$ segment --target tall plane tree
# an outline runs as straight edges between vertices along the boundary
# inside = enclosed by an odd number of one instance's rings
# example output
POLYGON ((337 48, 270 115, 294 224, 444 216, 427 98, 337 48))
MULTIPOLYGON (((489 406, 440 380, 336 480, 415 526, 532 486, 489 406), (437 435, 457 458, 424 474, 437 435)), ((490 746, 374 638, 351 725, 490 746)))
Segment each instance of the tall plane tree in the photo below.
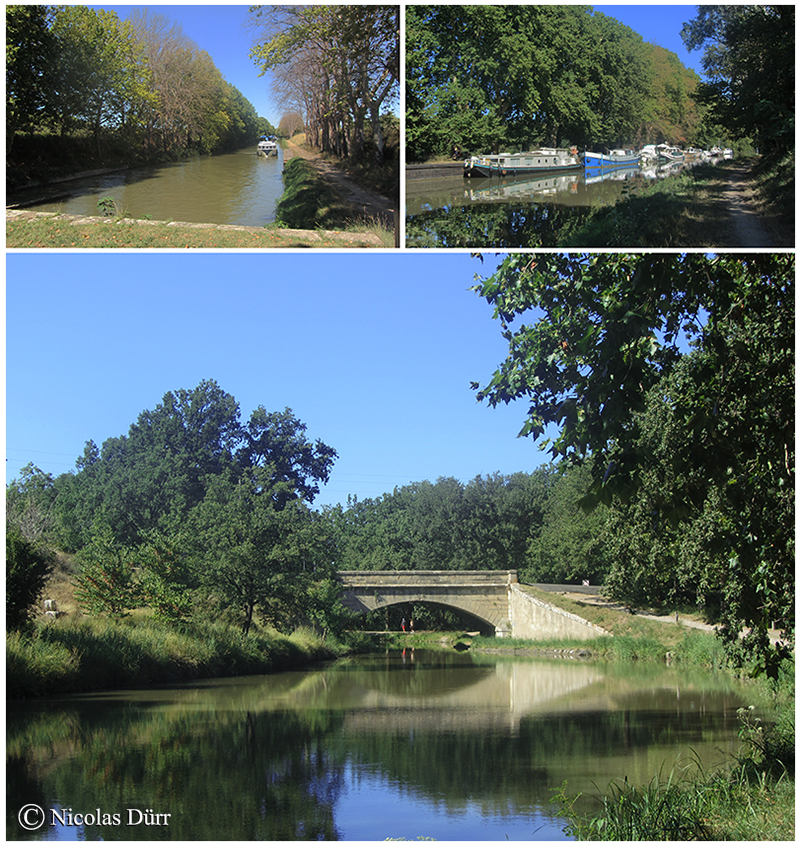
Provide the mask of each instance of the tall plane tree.
POLYGON ((795 71, 795 4, 756 5, 702 5, 697 7, 697 16, 683 27, 681 35, 688 50, 703 49, 702 65, 709 80, 698 87, 698 99, 709 106, 715 121, 742 136, 748 136, 756 140, 763 152, 777 154, 794 147, 795 71))
POLYGON ((383 140, 380 116, 382 108, 392 103, 399 93, 399 6, 294 6, 252 6, 251 19, 263 40, 251 50, 251 56, 263 74, 274 71, 274 87, 285 109, 301 111, 311 143, 323 150, 357 162, 363 159, 369 125, 377 162, 382 162, 383 140))

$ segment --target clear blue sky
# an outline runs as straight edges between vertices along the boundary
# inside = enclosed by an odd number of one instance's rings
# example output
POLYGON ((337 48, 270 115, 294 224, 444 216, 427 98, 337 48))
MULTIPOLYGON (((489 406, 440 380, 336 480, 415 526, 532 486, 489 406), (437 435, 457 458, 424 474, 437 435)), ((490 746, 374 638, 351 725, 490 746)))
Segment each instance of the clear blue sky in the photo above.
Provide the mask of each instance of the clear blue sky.
POLYGON ((497 260, 488 255, 484 264, 464 253, 335 253, 185 254, 112 253, 8 254, 7 260, 7 483, 29 462, 54 475, 71 471, 87 440, 102 441, 126 433, 141 411, 154 408, 167 391, 195 387, 204 379, 214 379, 238 400, 244 420, 259 405, 278 412, 288 406, 307 427, 307 436, 324 441, 340 453, 330 480, 314 504, 346 502, 347 495, 376 496, 415 481, 451 476, 466 482, 481 473, 531 471, 548 457, 529 438, 517 438, 527 408, 522 402, 496 409, 477 402, 470 381, 487 382, 507 350, 489 304, 468 289, 477 273, 489 275, 497 260))

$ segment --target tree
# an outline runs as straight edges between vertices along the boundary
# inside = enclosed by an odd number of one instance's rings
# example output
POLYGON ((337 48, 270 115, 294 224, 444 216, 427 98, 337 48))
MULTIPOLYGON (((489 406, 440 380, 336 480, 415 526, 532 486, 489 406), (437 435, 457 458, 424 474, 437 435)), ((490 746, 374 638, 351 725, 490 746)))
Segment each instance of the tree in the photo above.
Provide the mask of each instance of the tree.
MULTIPOLYGON (((361 162, 365 148, 366 126, 370 122, 378 164, 382 162, 383 148, 380 108, 397 96, 399 88, 399 6, 296 6, 276 5, 251 7, 253 25, 260 28, 262 41, 251 50, 251 56, 263 74, 272 70, 275 75, 274 91, 287 111, 299 113, 310 143, 326 151, 361 162)), ((286 134, 288 126, 280 130, 286 134)))
POLYGON ((21 536, 32 543, 40 545, 52 540, 54 525, 54 505, 55 495, 54 480, 51 474, 45 473, 30 462, 20 472, 20 478, 12 480, 6 488, 6 521, 15 527, 21 536))
POLYGON ((305 438, 306 426, 297 419, 288 407, 282 412, 269 413, 260 405, 253 413, 241 433, 242 445, 236 453, 237 464, 242 468, 263 468, 269 470, 271 483, 283 483, 272 488, 271 494, 274 498, 276 508, 280 510, 291 500, 299 499, 311 503, 319 491, 319 484, 327 481, 337 453, 319 439, 313 443, 305 438))
POLYGON ((52 69, 56 51, 56 44, 49 27, 49 7, 41 5, 7 5, 6 10, 6 127, 7 150, 11 149, 16 132, 38 122, 52 104, 53 90, 52 69))
POLYGON ((477 153, 492 150, 546 146, 630 144, 640 127, 651 103, 649 92, 653 74, 650 52, 640 36, 618 22, 585 6, 534 5, 478 6, 410 6, 407 13, 407 107, 408 155, 412 162, 433 154, 450 155, 454 148, 477 153))
POLYGON ((282 137, 290 138, 302 130, 304 125, 302 116, 296 112, 286 112, 281 118, 279 122, 278 132, 282 137))
POLYGON ((6 629, 13 630, 21 628, 29 621, 35 603, 43 589, 52 567, 52 559, 44 549, 24 537, 16 527, 7 523, 6 536, 6 629))
POLYGON ((793 558, 793 501, 794 473, 794 257, 789 255, 665 255, 515 256, 502 260, 495 274, 475 287, 493 305, 509 347, 509 356, 484 389, 473 383, 479 397, 492 405, 526 397, 530 407, 521 434, 542 438, 550 425, 558 434, 545 442, 554 458, 593 470, 584 505, 629 503, 646 488, 648 472, 670 472, 671 481, 656 502, 659 516, 685 526, 708 517, 707 502, 726 520, 726 530, 709 551, 708 578, 725 588, 724 631, 732 650, 743 625, 754 630, 755 649, 767 666, 772 654, 762 636, 769 621, 778 617, 793 634, 793 589, 787 569, 793 558), (647 436, 648 404, 670 409, 681 425, 669 427, 679 441, 657 451, 647 436), (533 323, 513 329, 511 323, 533 310, 533 323))
POLYGON ((531 532, 520 576, 523 581, 537 583, 574 583, 587 579, 593 584, 603 584, 610 564, 607 552, 608 534, 605 529, 609 511, 602 506, 586 514, 579 504, 591 479, 588 467, 568 468, 562 474, 551 464, 548 491, 543 506, 539 531, 531 532))
POLYGON ((86 610, 94 614, 106 614, 115 618, 127 617, 128 611, 140 605, 140 599, 135 580, 134 569, 129 550, 116 540, 110 526, 99 522, 95 525, 91 540, 80 552, 81 572, 76 578, 75 596, 86 610))
POLYGON ((698 100, 710 107, 712 119, 742 136, 755 138, 762 151, 777 155, 794 147, 795 44, 795 5, 706 5, 697 7, 697 16, 683 27, 681 35, 688 50, 704 48, 702 63, 709 81, 699 84, 698 100))
POLYGON ((297 541, 310 520, 307 507, 291 492, 291 483, 274 479, 269 469, 255 467, 248 470, 233 484, 223 476, 214 477, 204 500, 192 512, 190 520, 195 540, 194 560, 198 577, 203 585, 227 604, 239 609, 244 635, 250 631, 258 606, 272 622, 281 623, 280 617, 294 619, 294 605, 299 598, 298 581, 305 565, 314 566, 303 556, 303 544, 297 541))
POLYGON ((139 55, 133 44, 134 29, 127 23, 120 22, 115 12, 94 9, 84 6, 65 6, 57 8, 51 31, 58 42, 57 76, 57 99, 62 135, 74 119, 91 128, 99 150, 101 129, 122 126, 126 109, 134 92, 141 94, 146 88, 137 84, 140 79, 136 66, 139 55))

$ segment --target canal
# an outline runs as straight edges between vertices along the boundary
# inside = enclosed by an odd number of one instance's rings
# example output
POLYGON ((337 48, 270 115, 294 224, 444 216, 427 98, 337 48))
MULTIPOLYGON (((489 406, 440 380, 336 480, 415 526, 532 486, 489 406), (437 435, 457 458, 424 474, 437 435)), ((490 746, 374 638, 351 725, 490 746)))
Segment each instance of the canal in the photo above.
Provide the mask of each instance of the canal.
POLYGON ((565 840, 564 821, 552 797, 565 781, 568 794, 594 794, 619 777, 640 784, 695 756, 708 768, 725 761, 738 749, 736 709, 745 703, 741 690, 729 679, 659 666, 630 666, 407 649, 389 651, 301 671, 179 684, 155 689, 94 694, 9 704, 7 716, 7 839, 364 840, 433 838, 440 840, 565 840))
POLYGON ((260 227, 275 220, 276 204, 283 192, 283 149, 277 156, 257 156, 253 146, 230 154, 196 157, 187 161, 155 166, 139 167, 113 173, 61 182, 36 191, 28 191, 13 199, 36 211, 60 212, 67 214, 97 216, 103 213, 97 204, 106 197, 114 198, 117 210, 130 218, 260 227))
POLYGON ((466 178, 459 172, 446 176, 408 179, 406 183, 406 244, 410 247, 502 247, 557 246, 598 207, 614 205, 618 200, 635 194, 656 181, 673 178, 695 164, 689 162, 662 166, 622 168, 602 173, 579 170, 563 173, 482 178, 466 178))

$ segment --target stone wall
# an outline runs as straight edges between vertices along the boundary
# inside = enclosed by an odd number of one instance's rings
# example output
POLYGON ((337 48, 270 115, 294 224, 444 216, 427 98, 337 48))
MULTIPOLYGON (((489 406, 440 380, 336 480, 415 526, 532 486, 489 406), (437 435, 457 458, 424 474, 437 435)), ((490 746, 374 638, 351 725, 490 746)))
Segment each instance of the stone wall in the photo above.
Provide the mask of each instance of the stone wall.
POLYGON ((586 640, 609 634, 606 630, 578 616, 538 599, 512 583, 509 587, 509 606, 512 636, 518 638, 537 640, 564 639, 573 639, 586 640))

